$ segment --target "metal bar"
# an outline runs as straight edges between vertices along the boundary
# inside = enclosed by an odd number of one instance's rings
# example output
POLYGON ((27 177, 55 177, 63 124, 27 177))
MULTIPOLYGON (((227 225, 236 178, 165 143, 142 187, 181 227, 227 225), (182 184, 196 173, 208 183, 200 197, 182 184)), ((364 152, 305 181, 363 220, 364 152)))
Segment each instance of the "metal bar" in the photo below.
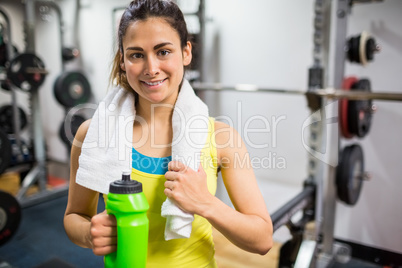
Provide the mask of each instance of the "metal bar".
POLYGON ((30 186, 34 184, 37 181, 38 175, 40 172, 40 167, 37 165, 35 165, 28 173, 25 177, 22 183, 21 187, 16 195, 16 198, 20 201, 22 201, 23 200, 26 193, 30 186))
POLYGON ((402 101, 402 93, 392 92, 371 92, 354 90, 352 91, 348 91, 340 89, 335 89, 327 88, 329 89, 318 90, 312 94, 314 94, 331 99, 338 99, 361 100, 370 100, 368 99, 377 100, 398 101, 402 101))
POLYGON ((24 208, 38 204, 42 202, 51 200, 60 197, 65 196, 68 192, 68 184, 62 186, 56 187, 49 190, 44 190, 38 193, 20 200, 19 201, 20 204, 22 208, 24 208))
POLYGON ((316 252, 317 242, 313 240, 303 240, 302 244, 301 244, 299 252, 297 256, 297 258, 293 267, 296 268, 302 268, 311 267, 314 257, 314 256, 316 252))
MULTIPOLYGON (((52 0, 32 0, 30 1, 35 1, 40 4, 47 5, 54 9, 58 15, 59 31, 60 46, 63 48, 64 46, 64 39, 63 20, 62 13, 60 8, 58 4, 57 4, 52 0)), ((62 61, 61 67, 62 71, 65 71, 65 66, 62 61)), ((44 70, 44 74, 48 74, 48 72, 44 70)), ((60 54, 62 53, 60 50, 60 54)))
POLYGON ((200 48, 198 52, 199 54, 199 63, 200 65, 198 69, 199 69, 199 81, 203 82, 204 80, 205 82, 205 73, 204 68, 205 66, 204 61, 204 57, 205 37, 205 33, 206 29, 205 24, 205 1, 203 0, 199 0, 199 8, 197 14, 199 21, 200 29, 199 36, 200 34, 199 43, 201 43, 197 46, 200 48))
POLYGON ((307 186, 296 196, 276 211, 271 215, 271 219, 273 224, 273 228, 274 232, 280 227, 288 223, 293 215, 297 212, 305 208, 311 204, 314 199, 315 188, 312 186, 307 186))
MULTIPOLYGON (((336 188, 334 183, 336 174, 336 165, 338 161, 339 147, 340 142, 339 133, 339 127, 337 123, 335 128, 333 125, 327 124, 327 135, 323 137, 327 140, 327 147, 328 163, 321 163, 323 170, 323 179, 324 187, 322 234, 322 248, 321 255, 333 256, 334 232, 336 208, 336 188), (333 165, 327 164, 332 162, 333 165)), ((328 83, 326 87, 342 88, 341 87, 344 76, 345 63, 346 57, 345 48, 347 33, 347 19, 350 12, 350 4, 348 0, 339 0, 331 2, 331 27, 330 32, 332 41, 329 45, 329 49, 330 55, 328 68, 332 70, 328 75, 328 83)), ((338 105, 332 105, 328 112, 338 115, 338 105)), ((331 99, 329 95, 325 95, 323 105, 326 105, 330 104, 331 99)), ((327 107, 322 106, 323 111, 327 107)))
POLYGON ((305 95, 307 90, 278 89, 270 88, 262 88, 252 84, 245 84, 229 85, 225 85, 217 83, 203 83, 195 82, 191 84, 195 91, 196 90, 211 91, 230 91, 237 92, 235 91, 242 92, 262 92, 275 93, 288 94, 305 95))
POLYGON ((35 1, 33 0, 27 0, 25 3, 25 31, 26 47, 25 51, 34 53, 35 51, 35 1))
POLYGON ((205 91, 215 91, 219 92, 223 91, 240 92, 256 92, 275 93, 289 95, 313 95, 321 97, 325 97, 328 99, 338 99, 361 100, 375 100, 398 101, 402 101, 402 93, 394 92, 371 92, 355 90, 352 91, 340 89, 329 88, 312 91, 293 89, 260 88, 255 85, 241 84, 232 86, 219 84, 213 84, 193 82, 192 85, 194 90, 205 91))
POLYGON ((352 6, 353 4, 368 3, 383 2, 383 0, 352 0, 351 2, 352 6))

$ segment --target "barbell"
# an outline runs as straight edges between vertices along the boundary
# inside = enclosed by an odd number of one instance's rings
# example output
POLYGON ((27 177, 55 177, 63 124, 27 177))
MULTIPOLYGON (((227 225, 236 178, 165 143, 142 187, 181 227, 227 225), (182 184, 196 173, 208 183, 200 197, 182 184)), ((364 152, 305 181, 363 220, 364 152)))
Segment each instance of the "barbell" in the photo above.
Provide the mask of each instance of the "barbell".
POLYGON ((255 92, 278 93, 288 95, 296 95, 324 97, 330 99, 337 99, 360 100, 367 100, 371 99, 393 101, 402 101, 402 93, 394 92, 369 92, 361 90, 347 91, 343 89, 336 89, 331 87, 309 91, 304 89, 290 89, 270 88, 266 88, 260 87, 256 85, 250 84, 246 84, 226 85, 218 83, 209 83, 193 82, 192 87, 197 91, 215 91, 219 92, 223 91, 240 92, 255 92))

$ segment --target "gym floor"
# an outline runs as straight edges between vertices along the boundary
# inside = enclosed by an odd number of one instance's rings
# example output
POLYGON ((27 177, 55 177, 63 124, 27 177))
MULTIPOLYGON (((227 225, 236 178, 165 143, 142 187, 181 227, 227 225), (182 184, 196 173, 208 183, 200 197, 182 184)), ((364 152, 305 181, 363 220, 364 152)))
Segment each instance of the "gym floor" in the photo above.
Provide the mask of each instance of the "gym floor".
MULTIPOLYGON (((39 268, 54 267, 66 268, 77 267, 103 267, 103 258, 94 255, 90 249, 84 249, 77 246, 70 241, 66 235, 63 226, 63 216, 68 197, 65 193, 63 196, 52 199, 33 206, 27 207, 22 210, 22 220, 16 234, 5 244, 0 247, 0 267, 5 268, 11 268, 22 267, 26 268, 33 267, 39 268)), ((233 245, 221 234, 217 231, 213 229, 216 254, 216 260, 220 268, 267 267, 277 267, 280 247, 280 243, 276 243, 269 253, 264 256, 249 253, 242 250, 233 245)), ((5 173, 0 178, 0 189, 14 194, 18 191, 19 177, 18 173, 5 173)), ((49 173, 58 178, 65 179, 68 175, 68 166, 58 163, 49 163, 49 173)), ((370 264, 361 262, 356 260, 353 260, 347 264, 337 264, 333 267, 380 267, 370 264)), ((102 199, 99 205, 99 212, 105 208, 102 199)), ((34 194, 36 190, 33 187, 30 191, 34 194)))

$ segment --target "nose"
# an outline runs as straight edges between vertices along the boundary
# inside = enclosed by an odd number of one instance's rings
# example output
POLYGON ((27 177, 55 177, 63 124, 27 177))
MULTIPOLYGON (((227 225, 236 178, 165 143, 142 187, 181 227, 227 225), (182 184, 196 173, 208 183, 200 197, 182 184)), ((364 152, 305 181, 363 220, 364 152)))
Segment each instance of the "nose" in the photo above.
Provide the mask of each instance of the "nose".
POLYGON ((157 59, 154 57, 148 57, 148 58, 145 65, 144 71, 144 75, 148 76, 153 77, 159 74, 160 72, 159 68, 159 64, 158 59, 157 59))

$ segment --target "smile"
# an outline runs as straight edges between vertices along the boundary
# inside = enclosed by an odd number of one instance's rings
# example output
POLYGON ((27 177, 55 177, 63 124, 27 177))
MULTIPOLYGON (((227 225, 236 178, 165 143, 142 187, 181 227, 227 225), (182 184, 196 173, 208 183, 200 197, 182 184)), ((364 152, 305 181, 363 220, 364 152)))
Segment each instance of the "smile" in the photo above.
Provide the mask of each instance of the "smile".
POLYGON ((143 81, 144 83, 150 86, 156 86, 164 82, 166 79, 164 79, 159 81, 153 82, 149 82, 143 81))

